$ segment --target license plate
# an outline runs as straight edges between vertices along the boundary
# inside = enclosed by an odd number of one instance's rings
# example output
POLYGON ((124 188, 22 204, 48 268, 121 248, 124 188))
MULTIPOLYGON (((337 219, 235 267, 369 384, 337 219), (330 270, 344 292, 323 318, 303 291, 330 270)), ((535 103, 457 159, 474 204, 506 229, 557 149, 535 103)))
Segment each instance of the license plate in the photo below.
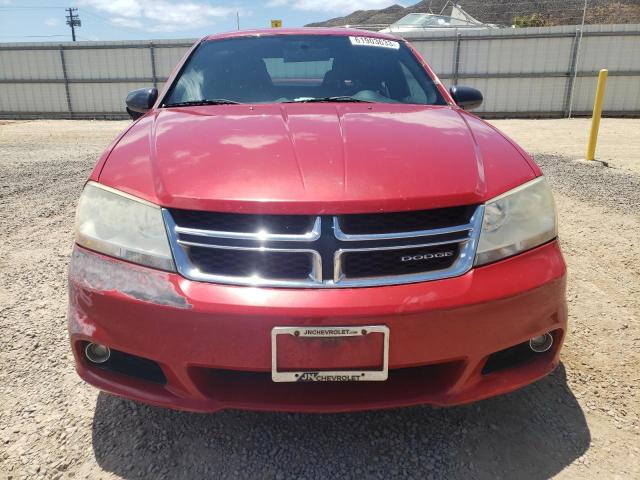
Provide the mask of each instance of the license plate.
POLYGON ((337 382, 352 381, 387 381, 388 374, 389 327, 382 325, 373 326, 325 327, 274 327, 271 334, 272 354, 272 381, 277 382, 320 382, 333 381, 337 382), (286 371, 278 370, 278 335, 289 335, 300 338, 340 339, 346 337, 358 337, 377 333, 383 335, 383 343, 381 363, 381 369, 369 370, 334 370, 330 371, 320 370, 312 370, 286 371))

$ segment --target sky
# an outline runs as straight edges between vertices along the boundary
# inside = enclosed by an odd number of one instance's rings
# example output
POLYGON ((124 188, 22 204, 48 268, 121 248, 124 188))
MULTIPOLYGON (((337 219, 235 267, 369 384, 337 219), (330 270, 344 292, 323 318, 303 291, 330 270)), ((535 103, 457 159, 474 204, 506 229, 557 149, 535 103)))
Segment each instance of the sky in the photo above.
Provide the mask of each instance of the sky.
POLYGON ((383 8, 395 3, 407 5, 419 1, 377 0, 144 0, 0 0, 0 42, 45 41, 71 41, 70 29, 65 23, 66 7, 75 7, 82 23, 77 30, 77 40, 114 40, 137 39, 192 38, 211 33, 235 30, 238 14, 241 29, 269 27, 271 19, 281 19, 284 27, 294 27, 350 13, 355 10, 383 8))

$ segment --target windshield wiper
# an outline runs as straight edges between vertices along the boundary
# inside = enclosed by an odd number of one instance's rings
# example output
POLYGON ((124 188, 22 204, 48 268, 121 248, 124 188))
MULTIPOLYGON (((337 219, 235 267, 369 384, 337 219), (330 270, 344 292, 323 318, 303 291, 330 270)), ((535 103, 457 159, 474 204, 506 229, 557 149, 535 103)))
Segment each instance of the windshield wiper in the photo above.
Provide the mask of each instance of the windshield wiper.
POLYGON ((348 96, 329 96, 327 97, 316 97, 318 98, 310 97, 303 97, 289 101, 281 102, 284 103, 309 103, 332 102, 338 102, 369 103, 373 103, 366 100, 362 100, 354 97, 348 96))
POLYGON ((224 99, 204 99, 202 100, 197 100, 164 104, 164 107, 181 107, 188 106, 211 105, 221 105, 240 104, 240 102, 224 99))

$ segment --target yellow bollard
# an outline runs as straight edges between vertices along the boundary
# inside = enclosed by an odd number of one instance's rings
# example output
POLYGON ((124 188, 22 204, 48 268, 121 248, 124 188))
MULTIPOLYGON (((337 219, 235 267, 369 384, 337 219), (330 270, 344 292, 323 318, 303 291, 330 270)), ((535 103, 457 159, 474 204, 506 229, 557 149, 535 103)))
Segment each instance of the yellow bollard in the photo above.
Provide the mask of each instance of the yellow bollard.
POLYGON ((594 160, 598 134, 602 110, 602 106, 604 98, 608 73, 608 69, 601 69, 599 73, 593 111, 591 129, 586 155, 586 160, 594 160))

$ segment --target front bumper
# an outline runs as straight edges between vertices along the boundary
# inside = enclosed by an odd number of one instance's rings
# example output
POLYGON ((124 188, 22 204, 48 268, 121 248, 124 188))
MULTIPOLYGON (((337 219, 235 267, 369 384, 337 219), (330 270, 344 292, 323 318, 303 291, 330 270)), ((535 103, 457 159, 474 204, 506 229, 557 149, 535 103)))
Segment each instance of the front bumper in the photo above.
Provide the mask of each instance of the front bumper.
POLYGON ((69 332, 79 375, 89 383, 105 391, 155 405, 187 410, 211 412, 227 408, 322 412, 385 408, 420 404, 449 405, 466 403, 517 389, 550 373, 557 365, 566 329, 565 266, 558 244, 554 241, 518 256, 475 269, 460 277, 429 282, 385 287, 346 289, 274 289, 217 285, 190 281, 176 274, 157 271, 106 257, 76 246, 69 271, 69 332), (277 326, 356 326, 385 324, 389 329, 389 380, 382 382, 327 383, 274 383, 271 379, 271 330, 277 326), (113 349, 157 362, 167 382, 161 384, 95 367, 87 361, 82 350, 88 341, 104 344, 113 349), (547 332, 553 332, 554 348, 519 365, 486 374, 482 370, 490 355, 547 332))

